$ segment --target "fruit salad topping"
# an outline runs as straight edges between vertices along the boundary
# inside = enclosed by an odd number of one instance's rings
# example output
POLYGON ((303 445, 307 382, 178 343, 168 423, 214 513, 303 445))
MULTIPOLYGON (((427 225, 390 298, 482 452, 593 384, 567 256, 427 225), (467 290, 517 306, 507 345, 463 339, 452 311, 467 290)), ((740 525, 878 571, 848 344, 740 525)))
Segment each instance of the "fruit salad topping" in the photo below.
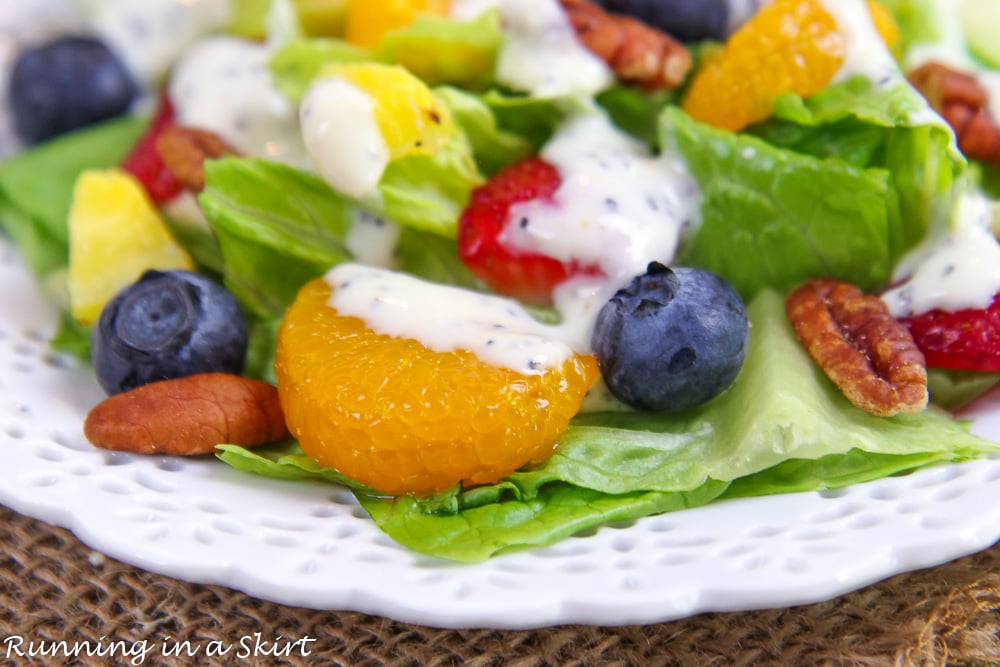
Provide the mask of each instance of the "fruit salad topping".
POLYGON ((714 274, 698 269, 683 267, 672 269, 653 261, 644 274, 637 276, 624 288, 618 291, 600 311, 593 334, 592 343, 604 380, 610 392, 627 404, 646 410, 666 412, 679 412, 703 404, 730 387, 742 366, 748 345, 748 319, 742 299, 729 283, 714 274))
POLYGON ((494 482, 528 463, 547 459, 598 373, 592 356, 576 354, 537 334, 537 325, 512 302, 444 286, 423 285, 411 277, 348 264, 334 268, 327 277, 307 283, 287 312, 279 334, 276 364, 279 394, 290 430, 309 457, 383 493, 424 495, 448 489, 461 482, 472 485, 494 482), (498 360, 500 364, 486 363, 481 356, 498 360), (434 350, 422 342, 439 341, 434 350))

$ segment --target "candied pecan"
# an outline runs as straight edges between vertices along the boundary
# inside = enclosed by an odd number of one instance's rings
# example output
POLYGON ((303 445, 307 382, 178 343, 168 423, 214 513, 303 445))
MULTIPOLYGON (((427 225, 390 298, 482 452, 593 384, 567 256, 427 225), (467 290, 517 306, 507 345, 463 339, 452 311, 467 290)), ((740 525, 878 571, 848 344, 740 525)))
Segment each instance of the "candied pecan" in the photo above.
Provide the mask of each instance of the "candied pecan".
POLYGON ((214 132, 184 126, 171 126, 166 128, 158 138, 155 147, 160 158, 183 187, 194 192, 200 192, 204 187, 204 161, 228 155, 235 155, 239 153, 214 132))
POLYGON ((637 84, 648 90, 677 88, 684 81, 692 65, 691 54, 684 45, 669 35, 630 16, 608 12, 598 5, 588 0, 561 0, 562 5, 581 42, 591 51, 606 62, 621 80, 637 84))
POLYGON ((925 97, 934 109, 939 112, 955 131, 959 147, 968 157, 1000 165, 1000 128, 990 114, 987 106, 990 102, 988 93, 972 75, 956 70, 937 62, 929 62, 912 71, 908 76, 909 80, 925 97))
POLYGON ((249 447, 279 441, 289 437, 276 389, 270 384, 237 375, 224 373, 203 373, 141 385, 129 391, 110 396, 92 409, 84 421, 84 434, 91 443, 100 448, 144 454, 160 454, 184 456, 210 454, 217 444, 235 444, 249 447))
POLYGON ((798 337, 814 360, 854 405, 874 415, 881 416, 917 412, 925 408, 928 402, 927 376, 924 358, 907 328, 892 317, 883 301, 875 296, 864 294, 858 287, 839 281, 818 277, 791 291, 786 300, 786 311, 798 337))

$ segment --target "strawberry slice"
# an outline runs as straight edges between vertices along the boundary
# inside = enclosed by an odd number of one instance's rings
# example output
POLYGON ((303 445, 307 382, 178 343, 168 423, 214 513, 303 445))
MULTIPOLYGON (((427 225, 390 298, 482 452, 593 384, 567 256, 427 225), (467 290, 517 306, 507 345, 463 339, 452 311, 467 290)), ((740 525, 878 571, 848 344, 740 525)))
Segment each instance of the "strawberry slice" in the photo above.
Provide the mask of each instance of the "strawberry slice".
POLYGON ((472 272, 496 292, 534 305, 552 305, 553 289, 569 278, 578 275, 601 275, 598 268, 575 262, 564 262, 542 254, 511 247, 503 241, 502 234, 515 204, 535 200, 553 201, 554 194, 561 184, 561 178, 557 168, 539 157, 531 157, 508 167, 495 175, 472 193, 468 204, 459 221, 458 240, 460 257, 472 272))
POLYGON ((1000 371, 1000 294, 997 294, 986 309, 964 309, 952 312, 935 310, 919 315, 900 320, 909 327, 918 346, 924 354, 928 367, 982 371, 1000 371))
POLYGON ((175 114, 173 105, 164 94, 160 99, 157 110, 145 132, 122 163, 122 167, 140 181, 156 204, 161 204, 171 200, 181 193, 182 187, 160 157, 156 149, 156 141, 164 131, 175 124, 175 114))

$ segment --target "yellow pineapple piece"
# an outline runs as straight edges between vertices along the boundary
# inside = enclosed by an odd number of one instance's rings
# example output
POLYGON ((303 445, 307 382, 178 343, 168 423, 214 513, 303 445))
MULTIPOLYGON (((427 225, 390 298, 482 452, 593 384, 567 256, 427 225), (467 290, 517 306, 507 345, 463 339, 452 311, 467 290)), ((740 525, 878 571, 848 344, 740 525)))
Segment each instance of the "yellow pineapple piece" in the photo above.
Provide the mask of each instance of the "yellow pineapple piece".
POLYGON ((454 134, 455 126, 449 107, 435 96, 428 86, 401 66, 372 63, 332 64, 321 71, 320 78, 340 78, 365 92, 371 98, 376 122, 388 150, 391 161, 412 153, 433 153, 442 148, 454 134))
POLYGON ((127 172, 118 169, 85 171, 76 180, 68 221, 69 237, 68 289, 72 317, 84 324, 90 324, 98 318, 103 307, 118 291, 135 281, 147 269, 195 269, 194 261, 174 239, 141 184, 127 172))
POLYGON ((440 16, 447 16, 450 8, 451 0, 347 0, 346 37, 350 42, 365 48, 374 49, 379 47, 383 35, 387 32, 404 28, 413 22, 419 13, 428 13, 440 16))

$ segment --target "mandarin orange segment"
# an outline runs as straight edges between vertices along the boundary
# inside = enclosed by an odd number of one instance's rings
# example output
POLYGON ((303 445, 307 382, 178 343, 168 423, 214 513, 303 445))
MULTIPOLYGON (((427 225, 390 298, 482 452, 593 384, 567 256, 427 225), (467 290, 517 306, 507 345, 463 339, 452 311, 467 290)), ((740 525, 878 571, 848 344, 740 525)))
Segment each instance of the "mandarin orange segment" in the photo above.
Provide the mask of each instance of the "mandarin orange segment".
POLYGON ((305 285, 287 312, 278 337, 276 368, 280 400, 290 429, 307 455, 351 478, 387 494, 427 494, 445 490, 460 482, 469 485, 492 483, 528 463, 546 460, 600 372, 592 355, 573 355, 561 366, 536 375, 525 375, 485 363, 468 351, 434 352, 418 341, 375 333, 359 318, 340 315, 329 303, 332 287, 322 277, 305 285))
POLYGON ((834 18, 826 10, 820 0, 773 0, 731 36, 722 50, 696 73, 683 101, 683 108, 695 119, 723 129, 737 131, 771 116, 775 100, 779 95, 790 92, 805 97, 820 91, 828 85, 844 62, 846 44, 834 18))

